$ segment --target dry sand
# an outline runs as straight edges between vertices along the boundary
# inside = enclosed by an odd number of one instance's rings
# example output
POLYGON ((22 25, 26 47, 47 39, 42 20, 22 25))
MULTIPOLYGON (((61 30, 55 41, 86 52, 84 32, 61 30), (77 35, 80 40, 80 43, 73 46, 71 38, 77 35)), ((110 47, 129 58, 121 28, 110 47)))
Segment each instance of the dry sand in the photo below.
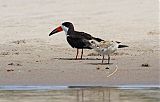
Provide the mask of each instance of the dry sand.
POLYGON ((159 45, 158 14, 158 0, 64 0, 0 0, 0 51, 0 85, 101 85, 105 86, 114 85, 160 85, 159 71, 159 57, 160 49, 159 45), (101 65, 101 56, 89 56, 87 55, 95 52, 91 50, 84 50, 84 60, 69 60, 75 57, 76 49, 71 48, 66 41, 64 32, 58 33, 50 37, 48 35, 54 28, 60 25, 64 21, 70 21, 74 23, 76 30, 83 31, 91 34, 94 36, 109 40, 114 40, 121 41, 125 44, 129 45, 129 48, 121 49, 111 57, 111 65, 101 65), (117 64, 118 68, 117 72, 108 78, 107 76, 115 70, 117 64), (148 64, 150 67, 142 67, 141 64, 148 64), (108 67, 111 69, 104 69, 108 67))

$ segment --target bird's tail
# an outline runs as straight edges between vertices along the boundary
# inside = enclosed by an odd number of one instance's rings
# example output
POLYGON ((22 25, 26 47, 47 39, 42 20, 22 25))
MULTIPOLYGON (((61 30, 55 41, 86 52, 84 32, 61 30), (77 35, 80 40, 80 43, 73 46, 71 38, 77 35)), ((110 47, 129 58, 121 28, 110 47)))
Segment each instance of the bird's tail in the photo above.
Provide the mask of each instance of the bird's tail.
POLYGON ((119 45, 118 48, 121 48, 128 47, 130 46, 124 45, 119 45))
POLYGON ((92 37, 93 39, 99 42, 104 41, 103 39, 92 37))

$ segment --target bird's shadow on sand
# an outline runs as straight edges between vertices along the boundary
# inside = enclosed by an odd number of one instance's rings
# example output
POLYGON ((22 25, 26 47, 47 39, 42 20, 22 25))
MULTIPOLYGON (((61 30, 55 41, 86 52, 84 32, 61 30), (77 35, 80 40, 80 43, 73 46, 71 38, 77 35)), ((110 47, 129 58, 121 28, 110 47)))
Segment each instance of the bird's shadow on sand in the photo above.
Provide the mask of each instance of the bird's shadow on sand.
POLYGON ((106 63, 88 63, 86 64, 97 65, 113 65, 113 63, 108 63, 110 64, 106 63))
MULTIPOLYGON (((79 60, 103 60, 100 58, 84 58, 80 59, 79 57, 79 59, 71 58, 55 58, 53 59, 62 60, 76 60, 74 61, 79 60)), ((106 63, 102 63, 101 62, 97 63, 88 63, 86 64, 97 65, 112 65, 114 63, 108 63, 110 64, 106 63)), ((106 60, 108 59, 103 59, 106 60)))
MULTIPOLYGON (((71 58, 55 58, 53 59, 64 60, 103 60, 99 58, 81 58, 83 59, 77 58, 79 59, 71 58)), ((106 58, 105 60, 107 60, 106 58)))

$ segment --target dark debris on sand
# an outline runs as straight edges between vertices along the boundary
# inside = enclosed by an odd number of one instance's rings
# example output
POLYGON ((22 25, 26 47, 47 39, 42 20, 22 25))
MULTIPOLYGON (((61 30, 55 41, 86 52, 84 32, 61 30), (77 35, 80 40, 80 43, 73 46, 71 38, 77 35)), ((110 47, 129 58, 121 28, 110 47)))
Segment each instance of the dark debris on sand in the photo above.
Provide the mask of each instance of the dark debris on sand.
POLYGON ((7 64, 10 65, 13 66, 11 65, 16 66, 23 66, 21 64, 17 63, 11 63, 7 64))
POLYGON ((150 67, 150 65, 146 63, 145 63, 140 66, 144 67, 150 67))

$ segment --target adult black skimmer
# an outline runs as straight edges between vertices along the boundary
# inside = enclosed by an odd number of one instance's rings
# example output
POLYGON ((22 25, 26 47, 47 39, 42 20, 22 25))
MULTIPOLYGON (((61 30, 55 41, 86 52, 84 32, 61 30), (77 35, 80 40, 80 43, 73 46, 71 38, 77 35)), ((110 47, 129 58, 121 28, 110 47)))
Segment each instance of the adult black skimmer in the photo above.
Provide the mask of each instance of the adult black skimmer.
POLYGON ((75 31, 74 28, 73 24, 70 22, 66 22, 62 23, 62 25, 54 29, 49 35, 50 36, 54 34, 59 32, 64 31, 66 35, 66 38, 68 42, 72 48, 77 48, 77 50, 76 59, 77 59, 79 51, 79 49, 82 49, 81 55, 81 59, 82 59, 83 53, 83 49, 93 49, 89 46, 91 46, 90 40, 93 40, 99 42, 103 41, 102 39, 91 36, 91 35, 84 32, 75 31))
POLYGON ((114 41, 102 41, 99 43, 97 43, 93 41, 91 41, 91 46, 90 47, 94 49, 96 51, 103 56, 102 60, 102 64, 104 60, 104 55, 108 55, 108 65, 110 61, 110 55, 115 52, 118 48, 120 48, 129 47, 127 45, 123 45, 119 44, 122 42, 114 41))

